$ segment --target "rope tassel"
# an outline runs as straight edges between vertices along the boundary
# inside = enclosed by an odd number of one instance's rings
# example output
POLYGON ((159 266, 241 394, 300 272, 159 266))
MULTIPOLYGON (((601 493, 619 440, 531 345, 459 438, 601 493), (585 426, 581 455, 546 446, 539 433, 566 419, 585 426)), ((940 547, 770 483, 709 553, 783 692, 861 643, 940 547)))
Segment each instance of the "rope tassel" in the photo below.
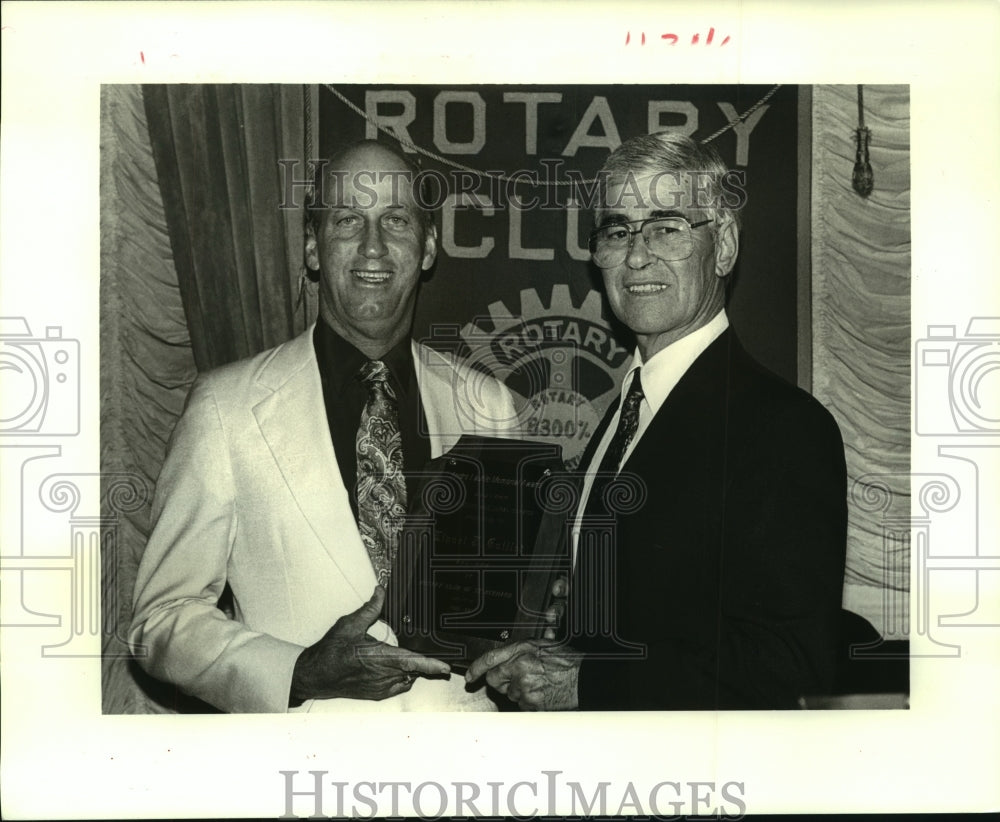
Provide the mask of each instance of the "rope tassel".
POLYGON ((870 129, 864 125, 863 86, 858 84, 858 126, 855 133, 856 147, 856 155, 852 178, 852 184, 854 189, 861 197, 866 198, 872 193, 874 185, 873 169, 870 162, 869 149, 871 137, 870 129))

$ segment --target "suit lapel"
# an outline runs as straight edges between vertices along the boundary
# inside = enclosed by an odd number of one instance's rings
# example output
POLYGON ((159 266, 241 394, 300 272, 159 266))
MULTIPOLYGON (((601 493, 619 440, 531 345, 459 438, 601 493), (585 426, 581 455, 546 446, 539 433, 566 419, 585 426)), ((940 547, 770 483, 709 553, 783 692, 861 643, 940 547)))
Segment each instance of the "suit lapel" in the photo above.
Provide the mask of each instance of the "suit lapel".
POLYGON ((689 459, 705 459, 708 455, 702 451, 706 442, 718 444, 708 432, 714 432, 716 437, 723 437, 728 403, 727 395, 730 385, 733 350, 738 344, 731 329, 727 329, 705 349, 683 375, 660 408, 621 469, 641 474, 646 471, 656 473, 686 465, 689 459))
POLYGON ((412 342, 412 350, 424 417, 421 423, 426 425, 431 447, 432 459, 440 456, 454 446, 463 431, 469 430, 470 422, 459 419, 458 408, 463 398, 458 393, 456 379, 457 372, 455 366, 443 355, 427 346, 412 342))
POLYGON ((610 405, 589 440, 581 457, 578 467, 580 471, 585 473, 591 466, 595 452, 610 425, 612 418, 619 408, 621 401, 621 396, 619 393, 610 405))
POLYGON ((336 461, 329 430, 310 328, 307 332, 279 347, 262 366, 256 377, 258 387, 267 392, 265 397, 253 406, 253 412, 262 436, 300 511, 332 560, 365 601, 376 582, 370 561, 356 529, 348 497, 336 461))

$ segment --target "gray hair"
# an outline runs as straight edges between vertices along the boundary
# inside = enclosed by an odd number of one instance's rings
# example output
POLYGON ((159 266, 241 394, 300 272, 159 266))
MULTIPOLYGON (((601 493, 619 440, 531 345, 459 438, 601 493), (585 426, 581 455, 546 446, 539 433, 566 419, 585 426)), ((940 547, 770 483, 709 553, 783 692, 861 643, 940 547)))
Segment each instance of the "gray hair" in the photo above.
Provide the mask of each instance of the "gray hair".
MULTIPOLYGON (((709 145, 699 143, 677 132, 662 131, 634 137, 624 142, 610 154, 598 175, 604 195, 608 186, 623 184, 630 175, 681 172, 698 175, 703 181, 700 187, 708 194, 708 211, 715 220, 720 213, 730 212, 738 229, 741 223, 740 209, 745 201, 745 192, 733 190, 735 172, 729 170, 715 149, 709 145)), ((741 182, 742 178, 735 176, 741 182)))

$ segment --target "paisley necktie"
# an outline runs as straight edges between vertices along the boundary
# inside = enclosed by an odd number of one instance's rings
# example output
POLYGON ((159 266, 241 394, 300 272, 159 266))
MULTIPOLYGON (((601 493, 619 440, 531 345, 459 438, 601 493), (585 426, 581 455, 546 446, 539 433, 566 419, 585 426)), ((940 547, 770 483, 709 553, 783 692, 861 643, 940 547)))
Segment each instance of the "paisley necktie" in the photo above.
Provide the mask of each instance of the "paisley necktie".
POLYGON ((360 533, 369 555, 379 584, 386 586, 398 544, 398 537, 406 510, 406 488, 403 470, 403 457, 396 396, 388 381, 389 372, 383 361, 369 361, 361 369, 359 377, 368 387, 368 401, 362 412, 356 441, 358 522, 360 533))

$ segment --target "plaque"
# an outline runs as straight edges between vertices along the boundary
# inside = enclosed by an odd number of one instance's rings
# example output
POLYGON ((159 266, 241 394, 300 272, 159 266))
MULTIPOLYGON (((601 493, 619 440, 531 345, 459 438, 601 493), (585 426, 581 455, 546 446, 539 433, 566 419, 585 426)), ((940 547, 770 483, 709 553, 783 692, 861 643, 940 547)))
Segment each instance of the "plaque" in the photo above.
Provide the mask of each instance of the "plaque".
POLYGON ((558 445, 466 435, 444 456, 431 460, 422 474, 403 529, 387 592, 386 617, 401 646, 446 661, 460 674, 479 654, 512 640, 540 634, 553 571, 560 566, 559 552, 565 553, 565 546, 546 536, 544 545, 537 539, 545 514, 564 513, 568 495, 558 445))

